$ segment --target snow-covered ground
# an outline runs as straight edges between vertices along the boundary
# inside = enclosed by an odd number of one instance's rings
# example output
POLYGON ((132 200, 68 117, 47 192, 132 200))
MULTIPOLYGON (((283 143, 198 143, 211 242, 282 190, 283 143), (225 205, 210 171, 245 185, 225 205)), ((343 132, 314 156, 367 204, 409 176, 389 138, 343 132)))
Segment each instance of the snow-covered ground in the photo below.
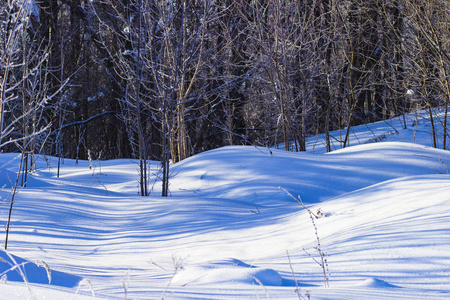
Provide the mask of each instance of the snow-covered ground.
MULTIPOLYGON (((230 146, 199 154, 174 165, 170 185, 171 197, 160 198, 160 183, 156 181, 151 197, 138 197, 137 162, 127 159, 95 162, 91 170, 88 162, 65 159, 60 178, 56 177, 56 158, 39 157, 37 171, 30 175, 27 186, 18 192, 14 205, 7 253, 0 251, 1 299, 104 299, 411 299, 449 299, 450 292, 450 152, 431 148, 430 126, 426 120, 409 115, 403 130, 401 118, 353 128, 350 142, 351 147, 326 154, 323 136, 308 139, 308 152, 301 153, 247 146, 230 146), (326 215, 314 220, 317 232, 307 211, 279 187, 302 199, 312 212, 326 215), (325 269, 329 287, 324 287, 324 274, 317 246, 317 234, 327 263, 325 269)), ((0 195, 3 202, 0 206, 0 219, 7 223, 11 186, 18 168, 17 154, 1 154, 0 159, 0 195)), ((158 173, 158 163, 152 162, 151 173, 158 173)))

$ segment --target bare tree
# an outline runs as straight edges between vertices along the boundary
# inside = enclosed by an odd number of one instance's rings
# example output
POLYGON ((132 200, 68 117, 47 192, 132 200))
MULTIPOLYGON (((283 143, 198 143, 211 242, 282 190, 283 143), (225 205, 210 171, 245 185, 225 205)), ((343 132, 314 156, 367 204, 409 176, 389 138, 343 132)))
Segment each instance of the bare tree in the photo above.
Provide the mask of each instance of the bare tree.
POLYGON ((1 70, 0 103, 0 149, 8 145, 16 144, 18 141, 22 141, 24 151, 34 150, 34 146, 27 150, 25 145, 29 146, 34 143, 36 137, 47 129, 48 125, 42 115, 45 105, 53 95, 47 93, 46 71, 46 62, 48 58, 48 48, 37 40, 33 33, 32 18, 39 19, 39 14, 34 0, 22 1, 6 1, 1 12, 1 25, 0 66, 1 70))
MULTIPOLYGON (((168 1, 116 0, 32 1, 2 1, 3 17, 9 9, 11 18, 3 18, 3 26, 19 24, 2 31, 0 117, 1 143, 39 132, 46 119, 54 121, 53 134, 46 140, 33 139, 27 150, 54 147, 45 145, 56 142, 59 156, 84 157, 88 149, 92 151, 103 149, 104 157, 134 157, 139 159, 139 193, 148 196, 148 159, 162 160, 163 192, 167 194, 170 165, 198 152, 224 145, 251 144, 270 146, 284 144, 284 150, 306 150, 306 136, 324 133, 327 152, 339 146, 350 146, 351 126, 398 116, 418 107, 427 109, 433 129, 433 144, 447 148, 448 139, 447 112, 450 95, 448 76, 448 4, 444 0, 422 1, 372 0, 361 3, 354 1, 313 0, 303 1, 186 0, 168 1), (52 95, 59 91, 45 109, 33 109, 44 95, 52 95), (14 21, 22 4, 22 12, 29 16, 18 23, 14 21), (60 88, 70 76, 72 85, 60 88), (340 128, 340 136, 332 136, 330 132, 340 128), (444 109, 444 114, 435 114, 438 107, 444 109), (415 92, 414 96, 407 96, 408 89, 415 92), (45 74, 38 79, 34 74, 45 74), (442 127, 442 135, 436 131, 442 127)), ((3 146, 3 150, 16 150, 11 143, 3 146)))
POLYGON ((429 119, 432 130, 432 142, 434 147, 439 147, 439 138, 441 141, 443 150, 447 148, 448 128, 448 109, 450 98, 450 84, 449 79, 450 57, 448 53, 450 49, 448 16, 450 13, 450 9, 447 1, 440 0, 436 0, 424 2, 410 0, 404 2, 403 12, 405 15, 407 30, 405 34, 405 49, 404 56, 406 59, 409 78, 408 83, 410 89, 414 90, 415 94, 414 98, 428 110, 429 119), (440 106, 444 112, 444 116, 441 120, 438 115, 434 112, 440 106), (440 137, 436 126, 439 122, 443 129, 442 135, 440 137))
POLYGON ((26 186, 26 175, 28 171, 28 154, 31 154, 31 169, 33 164, 33 154, 38 151, 37 147, 38 142, 45 143, 37 139, 50 128, 51 123, 43 115, 46 104, 56 95, 49 92, 47 77, 48 71, 47 66, 49 50, 48 46, 37 38, 36 25, 39 21, 39 11, 35 2, 31 0, 7 1, 0 4, 0 85, 0 150, 18 149, 21 153, 21 161, 16 180, 13 187, 6 230, 5 249, 7 249, 8 237, 14 200, 17 192, 20 176, 23 172, 22 186, 26 186))
POLYGON ((123 2, 110 0, 108 4, 114 18, 112 23, 108 23, 95 6, 91 5, 92 11, 100 21, 102 25, 118 42, 115 48, 107 41, 103 41, 105 48, 109 49, 110 57, 115 63, 115 73, 122 85, 124 95, 121 100, 123 111, 123 119, 129 124, 128 128, 137 135, 136 144, 131 134, 131 141, 136 147, 140 161, 140 173, 141 195, 148 195, 146 184, 148 180, 146 160, 149 156, 148 152, 150 142, 148 136, 152 129, 159 127, 159 141, 152 140, 152 144, 161 144, 161 150, 163 197, 168 195, 169 166, 171 161, 175 162, 184 159, 190 155, 188 129, 187 124, 192 116, 192 112, 203 98, 204 92, 199 76, 200 68, 205 64, 204 57, 205 30, 213 12, 208 1, 161 1, 157 2, 135 1, 123 2))

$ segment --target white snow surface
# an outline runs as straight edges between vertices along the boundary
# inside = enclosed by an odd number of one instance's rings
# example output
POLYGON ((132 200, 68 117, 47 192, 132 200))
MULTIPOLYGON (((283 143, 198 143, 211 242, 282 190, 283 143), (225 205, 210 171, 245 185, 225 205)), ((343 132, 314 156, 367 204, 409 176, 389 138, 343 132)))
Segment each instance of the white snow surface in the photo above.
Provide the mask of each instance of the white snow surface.
MULTIPOLYGON (((91 170, 88 162, 65 159, 61 167, 61 177, 57 178, 57 157, 38 157, 37 170, 29 175, 28 182, 16 195, 12 213, 8 252, 0 251, 0 299, 323 299, 450 299, 450 152, 433 148, 427 120, 413 114, 406 116, 407 129, 402 128, 402 118, 356 127, 352 131, 350 147, 325 153, 323 136, 311 137, 308 141, 308 151, 303 153, 248 146, 229 146, 196 155, 172 166, 169 198, 160 197, 160 182, 156 180, 151 196, 138 196, 138 166, 135 160, 125 159, 93 162, 91 170), (315 228, 307 211, 279 187, 298 197, 315 213, 320 210, 325 216, 313 220, 327 264, 326 271, 329 287, 324 287, 324 274, 320 262, 315 228)), ((6 224, 10 207, 11 187, 18 170, 18 154, 0 154, 0 198, 0 219, 6 224)), ((151 162, 152 181, 159 169, 158 162, 151 162)), ((0 236, 4 242, 4 226, 0 236)), ((341 132, 332 132, 338 139, 341 132)))

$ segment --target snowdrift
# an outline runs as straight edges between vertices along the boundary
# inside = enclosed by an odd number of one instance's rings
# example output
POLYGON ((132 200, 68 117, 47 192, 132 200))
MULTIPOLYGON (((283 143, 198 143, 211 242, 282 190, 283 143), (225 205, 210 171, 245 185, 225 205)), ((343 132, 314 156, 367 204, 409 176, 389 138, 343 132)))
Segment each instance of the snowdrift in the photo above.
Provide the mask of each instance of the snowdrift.
MULTIPOLYGON (((135 161, 123 159, 99 162, 92 168, 85 161, 64 160, 60 178, 56 178, 56 158, 41 158, 26 187, 17 194, 12 216, 12 227, 8 248, 18 265, 24 266, 31 289, 37 299, 51 299, 93 297, 113 299, 247 299, 263 298, 282 299, 306 298, 317 299, 446 299, 450 297, 449 269, 450 261, 450 197, 449 152, 404 141, 412 138, 413 130, 398 127, 395 134, 385 135, 381 142, 364 144, 376 134, 386 132, 396 123, 385 125, 379 123, 367 130, 363 127, 355 128, 362 144, 324 154, 318 145, 313 153, 293 153, 279 150, 246 146, 229 146, 199 154, 172 166, 169 198, 159 197, 159 181, 155 182, 151 197, 138 197, 137 166, 135 161), (300 197, 312 212, 321 211, 325 216, 315 220, 317 235, 308 212, 278 187, 300 197), (327 262, 326 271, 330 287, 325 289, 323 269, 318 265, 317 234, 327 262), (47 268, 52 270, 50 284, 47 268)), ((0 293, 8 295, 8 299, 21 299, 31 293, 25 284, 12 282, 19 279, 16 270, 9 270, 7 283, 0 286, 0 293)), ((0 154, 0 177, 3 181, 17 172, 17 160, 10 163, 15 154, 0 154)), ((0 207, 0 217, 6 222, 9 207, 10 187, 4 187, 0 192, 3 203, 0 207)), ((150 173, 157 179, 158 164, 152 161, 150 173)), ((0 263, 0 272, 6 272, 15 263, 0 263)), ((1 257, 7 262, 8 255, 1 257)))

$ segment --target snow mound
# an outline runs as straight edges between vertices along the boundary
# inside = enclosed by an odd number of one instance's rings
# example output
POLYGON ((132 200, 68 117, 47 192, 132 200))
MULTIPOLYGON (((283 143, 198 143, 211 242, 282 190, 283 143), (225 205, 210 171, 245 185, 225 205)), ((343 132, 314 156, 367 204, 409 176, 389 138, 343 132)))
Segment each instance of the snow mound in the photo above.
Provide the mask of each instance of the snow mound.
POLYGON ((173 281, 174 284, 183 286, 190 285, 228 284, 254 284, 266 286, 282 286, 283 280, 281 276, 273 269, 260 268, 256 266, 249 265, 237 259, 230 259, 222 261, 212 262, 201 265, 197 265, 184 267, 174 276, 173 281))
POLYGON ((174 195, 199 195, 215 198, 225 198, 246 201, 250 198, 257 203, 271 205, 274 198, 279 198, 280 192, 277 188, 281 186, 294 194, 300 195, 306 203, 317 203, 353 191, 392 179, 408 176, 430 174, 447 173, 447 167, 450 163, 450 153, 446 151, 409 143, 399 142, 386 142, 360 145, 339 150, 323 155, 313 155, 309 153, 296 153, 273 149, 269 153, 267 149, 248 146, 228 146, 201 153, 174 165, 172 170, 179 175, 175 176, 171 181, 171 189, 174 195))
POLYGON ((376 278, 369 278, 365 280, 361 283, 357 285, 361 287, 372 288, 398 288, 398 286, 394 285, 391 284, 383 280, 376 278))
POLYGON ((25 278, 29 283, 44 284, 50 284, 56 286, 72 288, 78 285, 82 278, 80 277, 57 271, 51 270, 49 266, 43 262, 31 262, 11 254, 0 249, 0 276, 2 281, 24 282, 25 278))

